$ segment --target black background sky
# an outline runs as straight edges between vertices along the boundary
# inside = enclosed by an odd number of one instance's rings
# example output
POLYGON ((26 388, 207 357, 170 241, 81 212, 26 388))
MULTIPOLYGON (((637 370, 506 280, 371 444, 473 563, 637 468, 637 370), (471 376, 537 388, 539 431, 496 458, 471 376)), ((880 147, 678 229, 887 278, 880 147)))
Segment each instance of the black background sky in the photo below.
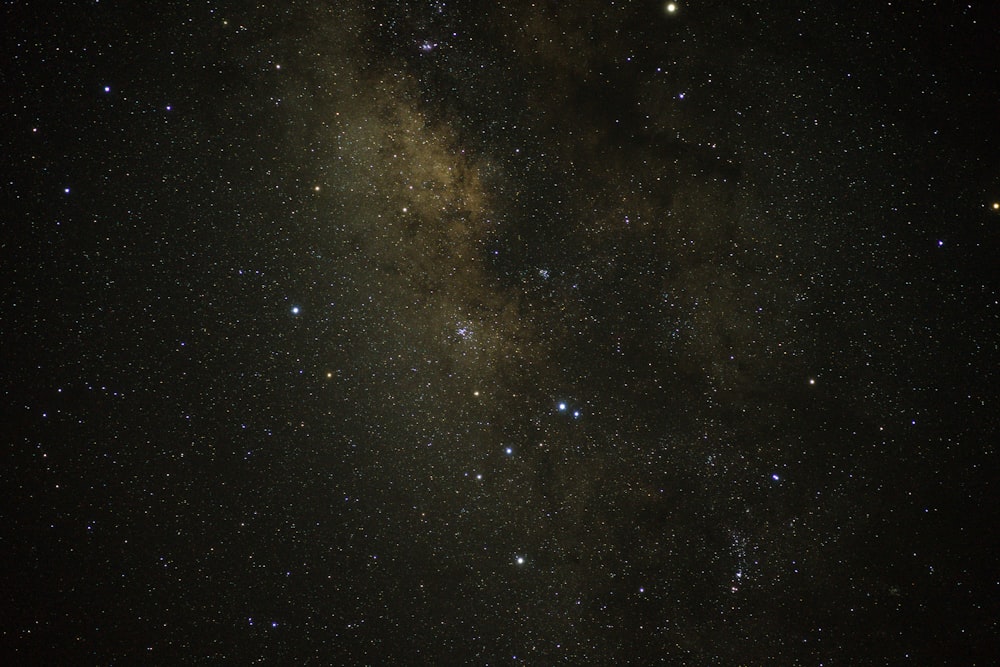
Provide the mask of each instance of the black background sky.
POLYGON ((997 437, 1000 13, 993 2, 678 2, 449 2, 102 2, 5 2, 2 9, 3 237, 0 241, 4 420, 1 649, 6 664, 359 664, 994 665, 998 634, 997 437))

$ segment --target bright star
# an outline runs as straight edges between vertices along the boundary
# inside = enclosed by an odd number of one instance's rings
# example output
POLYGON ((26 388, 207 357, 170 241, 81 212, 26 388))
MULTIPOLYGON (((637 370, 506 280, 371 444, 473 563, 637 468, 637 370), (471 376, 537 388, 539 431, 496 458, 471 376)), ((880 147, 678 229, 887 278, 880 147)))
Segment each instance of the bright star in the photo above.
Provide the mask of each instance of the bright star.
POLYGON ((559 411, 565 411, 567 408, 566 404, 561 402, 561 403, 558 404, 558 407, 559 411))
POLYGON ((678 7, 676 3, 670 2, 665 5, 665 11, 669 14, 673 14, 677 12, 678 7))
POLYGON ((290 310, 290 311, 292 315, 296 315, 300 314, 300 307, 298 306, 292 306, 290 310))

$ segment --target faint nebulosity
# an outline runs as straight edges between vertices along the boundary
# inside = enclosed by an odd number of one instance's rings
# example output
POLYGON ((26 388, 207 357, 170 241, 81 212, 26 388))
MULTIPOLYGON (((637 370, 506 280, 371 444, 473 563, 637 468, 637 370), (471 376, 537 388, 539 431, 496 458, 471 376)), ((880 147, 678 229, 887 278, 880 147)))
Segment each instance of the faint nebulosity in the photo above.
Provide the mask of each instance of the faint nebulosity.
POLYGON ((775 2, 167 2, 146 9, 97 1, 7 4, 3 11, 5 206, 2 266, 5 419, 2 653, 7 664, 738 665, 991 665, 1000 643, 997 522, 1000 150, 1000 15, 992 3, 823 5, 775 2))

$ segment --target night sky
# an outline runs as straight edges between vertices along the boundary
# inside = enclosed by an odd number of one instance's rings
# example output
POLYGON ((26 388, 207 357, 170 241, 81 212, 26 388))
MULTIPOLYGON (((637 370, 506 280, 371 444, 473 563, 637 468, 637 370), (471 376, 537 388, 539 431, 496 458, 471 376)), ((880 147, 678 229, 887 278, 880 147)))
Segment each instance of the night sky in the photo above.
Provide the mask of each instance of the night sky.
POLYGON ((3 2, 0 285, 3 420, 0 651, 4 664, 539 665, 993 665, 1000 643, 1000 376, 1000 6, 993 2, 457 2, 123 2, 3 2))

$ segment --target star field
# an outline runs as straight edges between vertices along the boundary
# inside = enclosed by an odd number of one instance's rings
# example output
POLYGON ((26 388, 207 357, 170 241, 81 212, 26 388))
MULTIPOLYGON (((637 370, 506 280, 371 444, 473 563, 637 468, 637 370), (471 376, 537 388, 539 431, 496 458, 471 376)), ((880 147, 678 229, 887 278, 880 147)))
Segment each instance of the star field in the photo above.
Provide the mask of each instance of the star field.
POLYGON ((0 477, 7 492, 0 543, 8 603, 0 629, 4 664, 352 664, 990 665, 998 654, 997 370, 999 201, 997 11, 988 4, 823 6, 783 2, 408 2, 162 3, 149 13, 105 1, 6 5, 5 193, 2 397, 8 437, 0 477))

